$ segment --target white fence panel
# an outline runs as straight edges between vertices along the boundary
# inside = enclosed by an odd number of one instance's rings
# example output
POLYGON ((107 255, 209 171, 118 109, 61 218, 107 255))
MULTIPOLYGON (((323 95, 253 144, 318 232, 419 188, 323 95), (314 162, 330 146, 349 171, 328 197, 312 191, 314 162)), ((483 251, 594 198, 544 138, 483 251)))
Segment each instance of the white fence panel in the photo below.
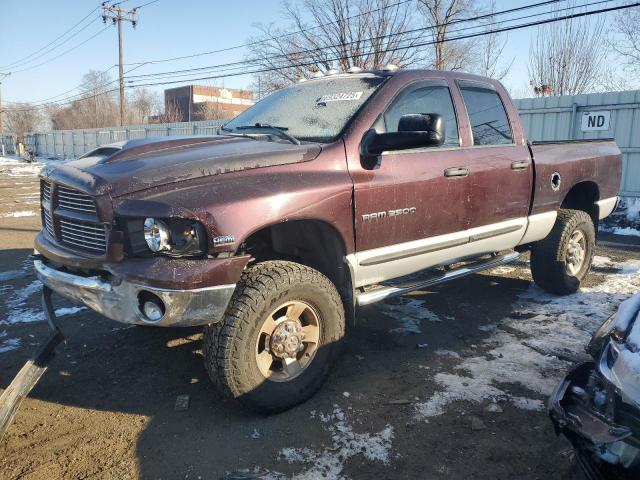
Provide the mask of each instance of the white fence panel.
POLYGON ((592 139, 597 138, 614 138, 623 154, 623 172, 621 184, 621 196, 640 197, 640 91, 625 91, 588 94, 571 96, 547 97, 516 100, 527 137, 532 140, 592 139), (588 121, 590 116, 592 121, 591 126, 588 121))

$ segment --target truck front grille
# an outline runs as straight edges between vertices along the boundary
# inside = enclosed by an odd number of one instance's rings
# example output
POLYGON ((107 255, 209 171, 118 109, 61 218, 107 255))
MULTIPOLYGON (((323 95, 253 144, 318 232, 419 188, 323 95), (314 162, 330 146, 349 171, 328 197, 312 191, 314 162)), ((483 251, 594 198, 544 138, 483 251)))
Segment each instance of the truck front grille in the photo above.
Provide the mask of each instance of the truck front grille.
POLYGON ((44 226, 46 230, 49 234, 50 235, 55 238, 55 234, 54 230, 53 223, 50 212, 45 209, 43 212, 44 214, 44 226))
POLYGON ((72 188, 41 180, 41 193, 44 229, 51 238, 61 244, 82 251, 98 255, 105 254, 107 249, 107 227, 97 221, 97 211, 94 199, 86 193, 72 188))
POLYGON ((83 213, 96 214, 96 209, 94 200, 88 195, 82 192, 63 186, 58 186, 57 191, 57 196, 58 206, 63 209, 81 212, 83 213))

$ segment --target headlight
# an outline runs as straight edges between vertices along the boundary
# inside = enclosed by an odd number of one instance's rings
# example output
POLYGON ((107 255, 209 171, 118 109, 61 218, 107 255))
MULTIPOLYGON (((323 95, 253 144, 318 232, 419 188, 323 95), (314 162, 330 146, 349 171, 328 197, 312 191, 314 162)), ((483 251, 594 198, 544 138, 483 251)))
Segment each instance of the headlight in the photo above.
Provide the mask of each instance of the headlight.
POLYGON ((143 227, 144 238, 149 249, 155 253, 161 253, 171 256, 190 256, 194 257, 206 254, 206 234, 203 226, 198 222, 193 220, 172 218, 168 219, 145 218, 143 227))
POLYGON ((166 251, 171 250, 170 237, 170 231, 167 225, 162 221, 151 218, 147 218, 144 222, 144 236, 149 249, 155 252, 166 251))

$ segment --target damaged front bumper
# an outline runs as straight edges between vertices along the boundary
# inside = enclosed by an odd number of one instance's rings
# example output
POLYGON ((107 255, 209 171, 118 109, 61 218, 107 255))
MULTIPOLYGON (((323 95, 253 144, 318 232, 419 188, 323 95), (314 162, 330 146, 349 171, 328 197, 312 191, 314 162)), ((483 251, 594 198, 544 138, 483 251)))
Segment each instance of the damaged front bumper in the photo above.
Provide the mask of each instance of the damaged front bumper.
POLYGON ((634 411, 623 403, 614 385, 607 381, 597 370, 593 361, 576 366, 559 384, 549 399, 548 412, 557 434, 563 433, 577 450, 580 463, 584 471, 591 480, 605 478, 609 468, 618 468, 625 471, 636 470, 640 465, 640 438, 628 419, 634 415, 634 411))
POLYGON ((39 279, 49 288, 62 296, 81 303, 112 320, 128 324, 150 325, 168 327, 184 327, 216 323, 221 320, 235 289, 235 284, 231 284, 186 290, 160 288, 115 278, 107 280, 97 276, 85 276, 60 269, 40 259, 35 259, 34 264, 39 279), (152 301, 161 308, 161 318, 149 318, 144 312, 144 302, 152 301))

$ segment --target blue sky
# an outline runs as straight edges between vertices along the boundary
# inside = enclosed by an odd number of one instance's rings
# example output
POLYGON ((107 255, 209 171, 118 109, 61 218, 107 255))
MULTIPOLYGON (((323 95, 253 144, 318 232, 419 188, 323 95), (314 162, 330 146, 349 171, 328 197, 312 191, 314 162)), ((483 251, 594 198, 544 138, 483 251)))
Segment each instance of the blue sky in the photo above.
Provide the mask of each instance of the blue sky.
MULTIPOLYGON (((139 23, 135 30, 128 24, 124 24, 125 63, 141 62, 153 59, 185 55, 243 44, 256 30, 252 25, 257 22, 282 22, 280 0, 188 0, 184 1, 161 0, 140 10, 139 23)), ((87 14, 100 3, 93 0, 1 0, 0 13, 2 24, 0 31, 0 66, 16 61, 43 47, 87 14)), ((86 44, 50 63, 24 72, 16 72, 2 82, 3 102, 22 101, 37 102, 69 90, 78 85, 84 73, 91 69, 102 70, 113 67, 109 72, 116 78, 118 54, 116 29, 111 27, 86 44)), ((508 45, 504 52, 505 59, 515 58, 511 72, 504 81, 513 94, 521 97, 527 90, 527 62, 530 40, 535 33, 535 28, 510 32, 508 45)), ((137 69, 135 73, 145 73, 201 66, 241 60, 248 52, 240 49, 218 54, 157 65, 145 65, 137 69)), ((42 62, 71 47, 103 28, 99 19, 59 49, 38 59, 32 63, 42 62)), ((248 87, 253 80, 247 75, 197 83, 232 87, 248 87)), ((496 9, 501 10, 531 3, 533 0, 497 0, 496 9)), ((149 0, 127 0, 122 7, 132 8, 149 0)), ((99 17, 96 11, 91 18, 99 17)))

